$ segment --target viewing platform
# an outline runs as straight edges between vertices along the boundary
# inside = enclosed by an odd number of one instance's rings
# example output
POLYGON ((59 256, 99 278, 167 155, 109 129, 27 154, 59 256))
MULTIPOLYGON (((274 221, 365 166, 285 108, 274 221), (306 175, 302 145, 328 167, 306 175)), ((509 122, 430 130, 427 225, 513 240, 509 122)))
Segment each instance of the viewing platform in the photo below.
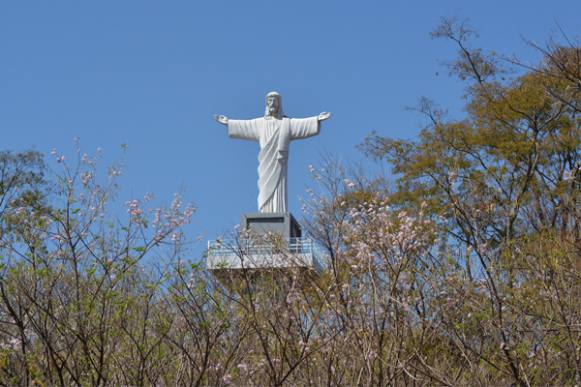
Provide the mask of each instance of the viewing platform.
POLYGON ((320 274, 326 266, 322 260, 322 250, 316 246, 312 239, 299 237, 279 238, 275 237, 270 240, 266 237, 256 239, 222 240, 216 240, 208 241, 207 262, 207 268, 211 271, 275 268, 279 269, 290 268, 300 268, 311 269, 320 274))

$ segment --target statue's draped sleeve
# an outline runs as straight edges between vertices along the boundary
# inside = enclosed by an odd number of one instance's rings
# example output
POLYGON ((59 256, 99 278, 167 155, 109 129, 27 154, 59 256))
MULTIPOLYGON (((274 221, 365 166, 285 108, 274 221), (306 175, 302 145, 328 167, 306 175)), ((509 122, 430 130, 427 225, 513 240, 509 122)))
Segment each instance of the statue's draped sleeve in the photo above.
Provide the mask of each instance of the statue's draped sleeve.
POLYGON ((290 119, 290 134, 291 140, 307 138, 319 134, 319 121, 317 116, 314 117, 304 118, 294 118, 290 119))
POLYGON ((238 120, 228 119, 228 133, 229 137, 233 138, 257 141, 259 140, 259 127, 258 123, 256 119, 248 120, 238 120))

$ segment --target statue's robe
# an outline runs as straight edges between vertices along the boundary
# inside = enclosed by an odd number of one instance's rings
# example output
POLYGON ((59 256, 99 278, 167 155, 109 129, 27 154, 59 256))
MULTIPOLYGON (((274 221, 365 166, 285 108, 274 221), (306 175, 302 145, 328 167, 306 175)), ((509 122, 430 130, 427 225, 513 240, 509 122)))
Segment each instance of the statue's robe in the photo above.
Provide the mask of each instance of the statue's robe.
POLYGON ((282 212, 288 212, 287 197, 287 182, 288 148, 291 140, 307 138, 319 134, 319 125, 318 116, 300 119, 288 118, 263 117, 249 120, 228 120, 228 133, 230 137, 234 138, 258 141, 260 146, 258 173, 259 177, 258 182, 259 193, 258 200, 258 210, 263 213, 282 212))

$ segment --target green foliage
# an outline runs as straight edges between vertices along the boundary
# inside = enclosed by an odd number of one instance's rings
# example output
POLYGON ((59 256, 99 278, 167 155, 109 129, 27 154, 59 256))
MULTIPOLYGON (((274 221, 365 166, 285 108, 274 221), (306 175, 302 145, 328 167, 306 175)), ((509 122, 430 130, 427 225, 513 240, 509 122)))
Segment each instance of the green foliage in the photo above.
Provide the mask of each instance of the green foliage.
POLYGON ((449 120, 427 100, 422 100, 419 110, 428 117, 429 124, 415 141, 402 141, 371 135, 363 147, 373 157, 387 161, 398 176, 397 189, 390 197, 390 204, 399 208, 415 209, 423 203, 428 216, 438 225, 441 241, 440 249, 451 252, 444 254, 461 265, 444 269, 446 282, 461 275, 464 288, 460 294, 454 292, 441 317, 459 342, 459 349, 478 354, 484 361, 477 372, 502 381, 509 375, 519 384, 541 383, 558 384, 581 379, 579 361, 559 362, 560 356, 579 358, 576 350, 581 338, 574 326, 579 320, 577 295, 581 281, 569 268, 581 265, 581 167, 580 72, 581 64, 578 47, 549 47, 540 66, 508 80, 492 66, 494 58, 485 58, 480 50, 470 50, 467 46, 469 31, 446 21, 435 35, 451 39, 459 45, 460 59, 451 65, 451 70, 469 83, 466 91, 467 117, 461 120, 449 120), (537 372, 543 362, 560 364, 550 376, 537 372), (482 284, 486 287, 474 294, 465 292, 474 284, 482 284), (496 374, 487 364, 502 372, 496 374))

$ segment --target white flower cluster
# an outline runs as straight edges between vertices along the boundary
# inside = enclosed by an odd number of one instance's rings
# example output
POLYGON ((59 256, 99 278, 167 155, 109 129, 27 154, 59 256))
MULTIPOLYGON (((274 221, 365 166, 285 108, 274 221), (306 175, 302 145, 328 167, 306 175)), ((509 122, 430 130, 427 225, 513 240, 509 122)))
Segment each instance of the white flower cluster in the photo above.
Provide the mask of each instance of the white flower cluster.
POLYGON ((423 218, 421 213, 418 217, 409 215, 406 211, 395 211, 390 208, 385 201, 374 200, 369 202, 365 202, 350 211, 350 220, 347 224, 346 238, 355 252, 352 268, 358 268, 362 263, 380 257, 392 259, 400 259, 425 249, 429 245, 430 237, 429 228, 430 222, 423 218))

